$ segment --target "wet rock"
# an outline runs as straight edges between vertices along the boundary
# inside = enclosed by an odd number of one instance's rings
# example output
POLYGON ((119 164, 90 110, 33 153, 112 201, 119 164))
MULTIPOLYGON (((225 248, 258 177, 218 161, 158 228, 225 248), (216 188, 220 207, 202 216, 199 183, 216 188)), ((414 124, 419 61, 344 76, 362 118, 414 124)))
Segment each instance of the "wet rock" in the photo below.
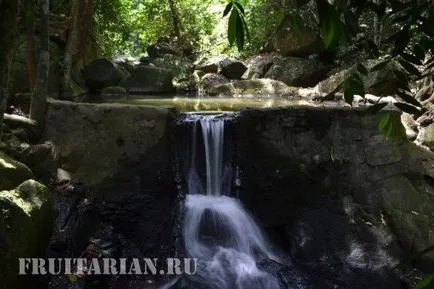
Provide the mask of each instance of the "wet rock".
POLYGON ((304 87, 313 86, 323 77, 327 70, 325 66, 319 62, 315 60, 311 60, 302 58, 292 57, 287 57, 275 62, 264 76, 266 78, 275 79, 283 82, 290 86, 300 86, 304 87))
POLYGON ((32 172, 26 165, 15 160, 11 158, 2 152, 0 150, 0 190, 9 190, 14 188, 26 180, 33 178, 34 176, 32 172))
POLYGON ((15 189, 10 191, 0 191, 0 247, 3 253, 0 257, 0 273, 2 277, 2 284, 7 288, 21 288, 28 280, 17 274, 18 262, 18 258, 34 256, 42 256, 43 252, 47 245, 49 237, 51 233, 52 223, 51 196, 47 188, 41 184, 33 180, 27 180, 15 189))
POLYGON ((241 61, 234 59, 230 58, 226 58, 219 62, 219 73, 229 79, 241 79, 241 78, 247 69, 247 67, 241 61))
POLYGON ((123 74, 119 70, 115 64, 104 58, 100 58, 93 61, 88 65, 84 69, 82 73, 85 81, 90 91, 95 92, 99 92, 106 87, 115 86, 119 85, 123 78, 123 74))

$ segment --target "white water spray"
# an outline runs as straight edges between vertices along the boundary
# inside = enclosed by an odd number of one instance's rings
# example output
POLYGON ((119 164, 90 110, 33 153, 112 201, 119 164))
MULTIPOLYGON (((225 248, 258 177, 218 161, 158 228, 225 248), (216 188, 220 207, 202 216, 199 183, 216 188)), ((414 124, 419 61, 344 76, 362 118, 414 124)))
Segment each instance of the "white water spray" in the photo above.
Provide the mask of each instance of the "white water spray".
POLYGON ((197 275, 193 277, 194 281, 203 284, 205 288, 220 289, 276 289, 280 288, 278 280, 270 274, 259 269, 256 264, 261 260, 268 259, 281 262, 269 247, 268 243, 253 219, 245 210, 239 200, 223 195, 228 193, 223 187, 225 182, 224 161, 224 140, 225 118, 218 116, 198 116, 193 123, 192 138, 192 157, 188 177, 188 192, 185 203, 186 209, 183 232, 186 252, 190 257, 199 259, 199 266, 197 275), (199 124, 202 132, 206 171, 206 186, 200 184, 198 169, 195 163, 198 154, 195 150, 203 148, 196 145, 198 129, 195 125, 199 124))

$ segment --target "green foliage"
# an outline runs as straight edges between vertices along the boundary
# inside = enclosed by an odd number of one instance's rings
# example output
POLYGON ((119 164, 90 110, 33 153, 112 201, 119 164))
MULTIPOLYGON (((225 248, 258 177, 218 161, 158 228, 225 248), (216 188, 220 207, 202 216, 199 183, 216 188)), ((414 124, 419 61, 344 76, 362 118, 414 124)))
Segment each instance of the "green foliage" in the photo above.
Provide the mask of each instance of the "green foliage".
POLYGON ((228 24, 228 35, 229 45, 232 46, 235 42, 239 51, 243 50, 245 41, 245 39, 250 40, 250 35, 248 27, 245 18, 245 12, 244 8, 241 3, 236 0, 231 0, 227 5, 223 13, 223 17, 227 16, 230 13, 228 24))
MULTIPOLYGON (((141 55, 145 53, 147 46, 156 43, 160 37, 170 37, 174 36, 172 16, 168 1, 154 0, 96 0, 96 4, 94 16, 94 34, 103 53, 108 56, 121 55, 141 55)), ((213 45, 213 38, 215 35, 215 29, 219 17, 218 13, 212 12, 210 8, 218 1, 208 0, 203 1, 193 0, 178 0, 176 2, 181 22, 181 35, 184 40, 200 50, 213 45)))
MULTIPOLYGON (((333 49, 339 42, 344 43, 359 31, 358 23, 364 10, 368 10, 374 13, 380 19, 387 17, 393 23, 400 28, 386 40, 390 45, 386 52, 387 57, 376 65, 369 71, 359 63, 356 67, 357 71, 352 72, 344 81, 343 85, 345 101, 351 105, 356 94, 364 97, 364 83, 361 74, 366 75, 381 69, 393 61, 399 63, 406 72, 405 78, 416 80, 432 75, 434 44, 434 2, 429 0, 415 2, 411 1, 402 2, 397 0, 393 1, 353 1, 347 0, 335 1, 333 5, 325 0, 316 0, 320 20, 321 32, 326 48, 333 49), (420 65, 425 65, 425 71, 420 71, 420 65)), ((422 114, 425 110, 412 94, 410 88, 404 86, 396 95, 403 101, 393 104, 401 111, 418 116, 422 114)), ((402 136, 402 127, 389 111, 384 114, 379 126, 387 138, 402 136)), ((378 103, 372 107, 368 108, 367 112, 374 114, 386 106, 378 103)), ((378 53, 381 48, 371 41, 370 48, 378 53)), ((328 94, 325 98, 331 98, 328 94)))
POLYGON ((388 111, 383 113, 383 115, 380 121, 379 126, 380 131, 382 131, 384 135, 387 139, 405 139, 406 137, 405 129, 402 124, 400 118, 400 116, 395 113, 388 111))
POLYGON ((418 283, 415 289, 434 289, 434 274, 431 274, 425 279, 418 283))
POLYGON ((95 5, 93 19, 93 27, 94 29, 93 34, 98 44, 102 54, 110 57, 116 54, 129 54, 130 36, 133 30, 133 27, 130 15, 130 9, 132 6, 134 0, 95 0, 95 5))

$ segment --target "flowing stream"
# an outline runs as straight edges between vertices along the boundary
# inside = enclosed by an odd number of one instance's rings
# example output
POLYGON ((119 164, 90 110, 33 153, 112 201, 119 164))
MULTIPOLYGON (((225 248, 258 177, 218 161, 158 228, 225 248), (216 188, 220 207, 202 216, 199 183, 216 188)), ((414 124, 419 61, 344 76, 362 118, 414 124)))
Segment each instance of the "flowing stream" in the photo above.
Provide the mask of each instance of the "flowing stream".
POLYGON ((232 196, 231 191, 233 180, 233 171, 226 155, 228 147, 225 137, 225 130, 228 117, 220 115, 194 115, 189 117, 188 124, 191 128, 190 150, 188 174, 186 178, 188 192, 185 201, 185 215, 183 227, 183 235, 186 253, 189 257, 198 259, 198 271, 192 278, 199 288, 226 289, 280 289, 279 283, 276 277, 260 269, 257 264, 266 259, 282 263, 277 254, 270 249, 270 245, 254 220, 246 211, 240 201, 232 196), (198 160, 202 154, 204 160, 201 164, 198 160))

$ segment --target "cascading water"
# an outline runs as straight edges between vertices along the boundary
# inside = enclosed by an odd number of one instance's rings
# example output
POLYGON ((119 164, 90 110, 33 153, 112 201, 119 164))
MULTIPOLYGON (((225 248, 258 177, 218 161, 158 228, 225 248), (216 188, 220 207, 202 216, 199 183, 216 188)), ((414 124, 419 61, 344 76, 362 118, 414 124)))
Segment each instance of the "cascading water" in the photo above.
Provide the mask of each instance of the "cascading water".
POLYGON ((185 217, 183 227, 183 235, 186 253, 189 257, 198 259, 197 273, 192 278, 193 282, 201 288, 224 289, 276 289, 280 288, 279 282, 276 277, 260 269, 257 264, 263 260, 271 260, 282 263, 279 257, 270 249, 267 240, 251 216, 247 213, 238 199, 231 197, 232 171, 231 166, 225 158, 226 149, 229 145, 225 143, 225 128, 227 121, 227 117, 220 115, 194 115, 187 120, 191 133, 190 146, 191 154, 189 158, 186 181, 188 190, 185 201, 185 217), (198 160, 202 154, 205 161, 201 164, 198 160), (205 177, 202 171, 206 171, 205 177))

